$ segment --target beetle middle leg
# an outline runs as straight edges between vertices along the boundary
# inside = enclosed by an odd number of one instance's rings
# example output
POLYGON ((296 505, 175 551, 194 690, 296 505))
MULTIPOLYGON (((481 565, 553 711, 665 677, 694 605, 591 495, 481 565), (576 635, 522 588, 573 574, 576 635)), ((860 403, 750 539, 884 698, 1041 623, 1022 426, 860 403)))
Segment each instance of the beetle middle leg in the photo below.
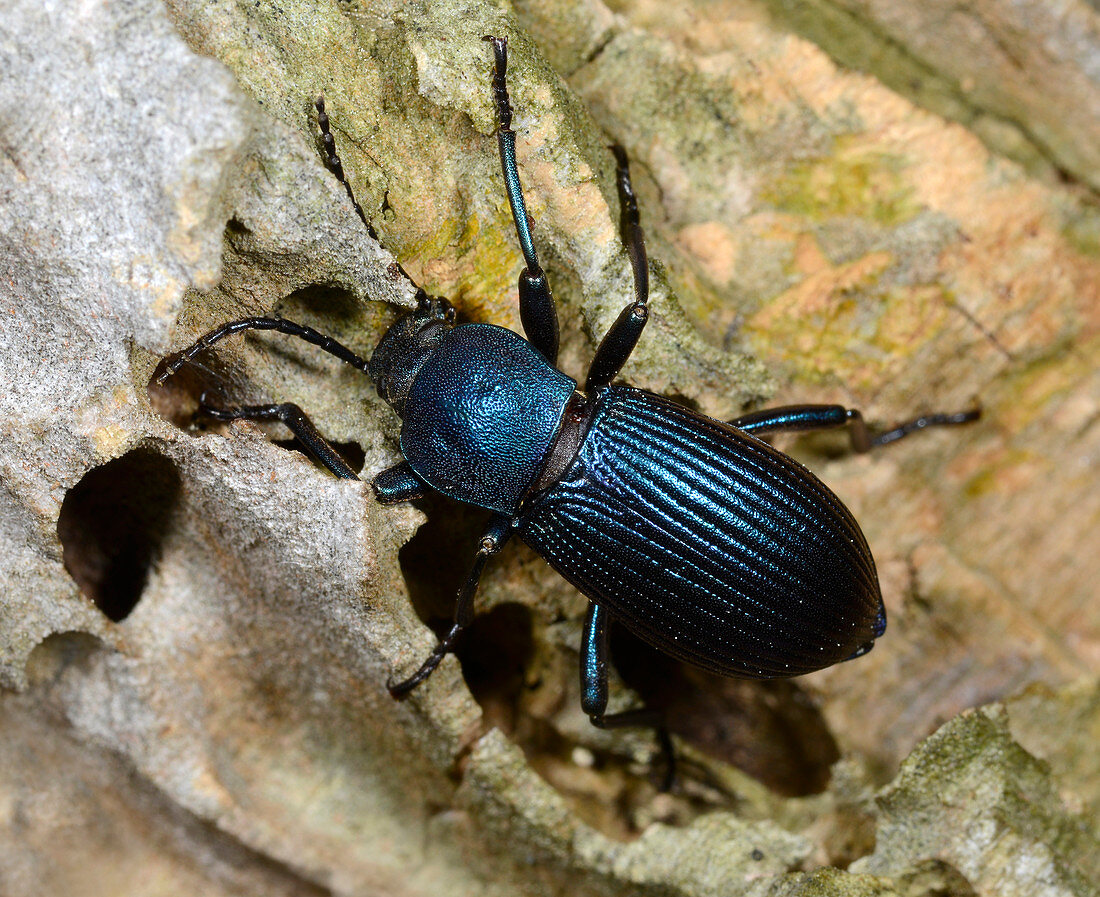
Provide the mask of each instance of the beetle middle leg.
POLYGON ((652 728, 656 733, 660 749, 666 764, 666 773, 661 786, 661 791, 671 791, 675 780, 675 757, 670 736, 661 713, 645 707, 607 715, 608 691, 608 629, 609 617, 605 608, 595 601, 590 601, 584 622, 581 647, 581 706, 594 726, 607 729, 630 727, 652 728))
POLYGON ((862 453, 877 447, 889 444, 928 427, 960 425, 978 420, 981 413, 979 408, 953 413, 936 413, 920 416, 881 433, 872 435, 859 411, 838 405, 792 405, 757 411, 729 421, 730 425, 754 435, 778 431, 804 431, 833 428, 848 427, 853 450, 862 453))
POLYGON ((472 569, 459 591, 453 624, 447 635, 441 640, 413 675, 402 681, 387 683, 387 687, 393 697, 401 697, 415 688, 428 678, 447 654, 453 651, 460 636, 473 619, 473 605, 482 573, 489 558, 498 553, 511 536, 513 527, 509 516, 495 513, 482 536, 472 569))

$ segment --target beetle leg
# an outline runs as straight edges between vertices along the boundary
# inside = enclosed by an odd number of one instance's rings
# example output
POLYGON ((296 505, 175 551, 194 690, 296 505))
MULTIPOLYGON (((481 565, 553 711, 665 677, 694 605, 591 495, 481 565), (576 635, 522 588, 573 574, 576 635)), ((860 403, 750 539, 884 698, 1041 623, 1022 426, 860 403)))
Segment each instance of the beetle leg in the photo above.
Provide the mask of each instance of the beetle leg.
POLYGON ((859 411, 838 405, 793 405, 754 412, 730 421, 730 425, 755 435, 778 430, 799 431, 849 426, 853 451, 866 452, 875 447, 886 445, 931 426, 948 426, 968 423, 980 419, 980 408, 954 413, 937 413, 921 416, 882 433, 871 435, 859 411))
POLYGON ((381 472, 372 480, 372 487, 380 504, 389 505, 421 498, 427 493, 428 487, 415 473, 407 461, 403 461, 381 472))
POLYGON ((617 164, 617 182, 621 210, 620 225, 621 237, 629 253, 633 270, 635 298, 621 313, 602 340, 595 354, 586 379, 585 392, 590 395, 609 385, 618 374, 635 347, 648 319, 648 302, 649 294, 648 263, 636 200, 630 179, 628 159, 622 147, 615 144, 612 148, 617 164))
POLYGON ((499 552, 512 534, 512 524, 510 518, 500 514, 495 514, 483 534, 473 566, 466 580, 459 591, 453 624, 447 635, 440 641, 417 671, 407 679, 397 682, 388 682, 387 687, 393 697, 402 697, 427 679, 447 654, 453 651, 458 639, 473 617, 473 605, 481 576, 488 559, 499 552))
POLYGON ((666 766, 666 772, 661 791, 671 791, 675 780, 675 757, 671 740, 662 715, 658 711, 643 708, 606 715, 608 699, 608 614, 601 604, 590 601, 582 632, 581 655, 581 706, 593 725, 599 728, 609 729, 625 727, 654 728, 666 766))
POLYGON ((200 401, 199 412, 218 421, 249 420, 267 422, 278 421, 288 427, 310 455, 337 477, 354 480, 360 479, 356 473, 330 444, 323 437, 309 418, 297 404, 289 403, 243 406, 229 409, 213 407, 207 403, 205 393, 200 401))
MULTIPOLYGON (((377 232, 367 217, 356 197, 343 169, 342 162, 336 150, 335 139, 331 131, 329 117, 327 113, 324 98, 320 96, 315 99, 314 104, 317 114, 317 123, 321 134, 322 158, 326 167, 338 180, 343 186, 358 216, 363 223, 370 237, 376 241, 380 239, 377 232)), ((423 292, 400 264, 395 262, 397 268, 405 278, 416 286, 419 294, 423 295, 423 292)))
POLYGON ((647 304, 649 296, 649 278, 648 263, 636 197, 633 189, 629 171, 629 160, 623 147, 615 143, 611 148, 617 163, 616 175, 617 185, 620 201, 620 235, 631 259, 634 281, 635 301, 642 305, 647 304))
POLYGON ((512 114, 506 82, 507 62, 507 39, 485 36, 493 45, 495 64, 492 84, 498 120, 498 144, 504 180, 519 241, 526 265, 519 279, 519 297, 521 321, 527 338, 553 366, 556 362, 559 344, 559 327, 555 304, 547 277, 540 265, 534 244, 515 157, 515 133, 510 129, 512 114))
POLYGON ((608 646, 607 635, 608 615, 602 606, 590 600, 583 626, 581 648, 581 703, 583 711, 589 715, 595 725, 601 727, 608 701, 608 677, 607 668, 608 646))
POLYGON ((857 451, 867 451, 871 448, 886 445, 931 426, 951 426, 977 421, 981 414, 980 409, 976 408, 961 412, 949 413, 936 413, 919 416, 884 432, 873 435, 869 433, 860 413, 855 410, 848 410, 849 421, 852 426, 852 436, 853 448, 857 451))

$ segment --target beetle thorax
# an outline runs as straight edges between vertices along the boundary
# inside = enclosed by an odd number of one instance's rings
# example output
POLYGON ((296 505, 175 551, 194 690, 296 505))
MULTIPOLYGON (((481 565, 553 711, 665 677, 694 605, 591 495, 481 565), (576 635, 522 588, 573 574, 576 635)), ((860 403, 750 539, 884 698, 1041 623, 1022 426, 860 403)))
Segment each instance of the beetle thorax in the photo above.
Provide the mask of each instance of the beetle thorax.
POLYGON ((452 498, 503 513, 513 514, 546 463, 548 451, 559 430, 564 410, 575 390, 575 381, 549 365, 533 345, 511 330, 489 324, 471 322, 448 330, 434 352, 424 361, 407 395, 400 440, 402 454, 420 479, 452 498))

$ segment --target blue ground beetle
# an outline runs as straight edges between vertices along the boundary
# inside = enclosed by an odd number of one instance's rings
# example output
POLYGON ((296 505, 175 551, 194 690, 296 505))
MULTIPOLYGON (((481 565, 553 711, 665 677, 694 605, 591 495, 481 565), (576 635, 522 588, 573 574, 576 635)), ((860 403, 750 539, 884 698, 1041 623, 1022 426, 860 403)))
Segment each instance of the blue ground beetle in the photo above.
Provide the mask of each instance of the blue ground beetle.
MULTIPOLYGON (((750 678, 791 677, 854 658, 869 651, 887 625, 874 562, 860 528, 843 503, 808 470, 758 438, 769 431, 848 427, 856 451, 892 442, 926 426, 971 422, 978 412, 927 415, 872 438, 857 411, 834 405, 803 405, 755 412, 723 424, 646 390, 612 384, 644 330, 648 315, 648 265, 626 154, 615 146, 622 238, 632 263, 635 294, 599 344, 583 387, 555 368, 559 339, 555 304, 532 237, 517 168, 506 77, 507 40, 489 37, 494 53, 493 96, 499 123, 497 135, 505 185, 525 264, 517 286, 525 339, 505 328, 479 323, 458 325, 450 303, 419 292, 419 305, 388 328, 369 361, 311 328, 283 319, 256 317, 226 323, 164 361, 161 382, 196 355, 228 335, 247 330, 273 330, 309 341, 367 374, 401 419, 401 462, 375 476, 372 489, 383 505, 418 499, 430 489, 494 512, 457 600, 453 627, 412 675, 388 686, 395 697, 409 692, 432 673, 471 621, 476 588, 486 563, 514 534, 590 599, 581 644, 582 707, 596 726, 654 725, 668 754, 668 739, 656 715, 645 709, 607 716, 607 635, 610 616, 668 655, 717 673, 750 678)), ((279 420, 288 426, 317 460, 338 477, 357 478, 297 406, 290 403, 217 409, 203 401, 202 412, 215 420, 279 420)), ((322 99, 316 102, 325 159, 373 235, 340 164, 322 99)))

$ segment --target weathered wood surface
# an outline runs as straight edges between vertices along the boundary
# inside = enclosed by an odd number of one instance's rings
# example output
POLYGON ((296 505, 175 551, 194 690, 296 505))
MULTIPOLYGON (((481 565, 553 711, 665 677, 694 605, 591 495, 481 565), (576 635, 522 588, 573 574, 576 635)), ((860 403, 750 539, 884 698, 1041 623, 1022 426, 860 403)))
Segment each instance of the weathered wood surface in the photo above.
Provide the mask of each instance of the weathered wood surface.
POLYGON ((508 11, 487 3, 190 3, 34 4, 20 0, 0 17, 0 373, 0 719, 0 894, 624 894, 1096 894, 1100 790, 1094 748, 1100 724, 1100 487, 1100 219, 1097 214, 1098 14, 1089 3, 684 3, 519 2, 508 11), (415 509, 381 510, 363 485, 337 482, 248 425, 203 434, 184 429, 203 381, 246 398, 297 400, 335 441, 359 446, 368 476, 394 460, 394 421, 365 380, 293 345, 241 340, 169 391, 146 391, 158 358, 220 320, 272 310, 332 332, 366 354, 412 290, 393 262, 474 318, 518 326, 513 290, 521 262, 499 177, 484 33, 508 34, 520 163, 537 237, 564 314, 564 367, 576 376, 630 292, 629 262, 618 240, 611 139, 629 150, 655 269, 652 322, 625 377, 723 417, 764 403, 844 401, 883 425, 922 410, 983 405, 981 424, 925 435, 869 457, 848 457, 832 437, 782 442, 851 504, 876 553, 891 629, 869 657, 792 683, 750 684, 701 678, 620 641, 623 675, 667 712, 687 761, 678 795, 654 793, 646 733, 593 731, 576 705, 576 648, 584 602, 526 551, 510 550, 486 577, 482 618, 464 650, 406 703, 389 700, 386 676, 411 669, 435 638, 417 616, 437 622, 472 550, 477 516, 435 501, 430 524, 415 509), (309 108, 324 92, 346 167, 381 240, 372 241, 316 155, 309 108))

